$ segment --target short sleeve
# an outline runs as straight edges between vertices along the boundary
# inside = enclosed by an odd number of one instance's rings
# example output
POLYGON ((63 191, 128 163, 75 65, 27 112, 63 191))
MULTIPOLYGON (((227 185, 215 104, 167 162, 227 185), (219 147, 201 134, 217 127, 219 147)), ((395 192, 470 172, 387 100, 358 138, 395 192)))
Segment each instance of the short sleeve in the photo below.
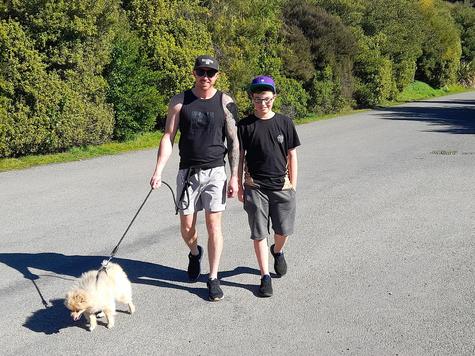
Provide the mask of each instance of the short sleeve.
POLYGON ((289 118, 287 118, 288 127, 287 131, 288 135, 288 141, 287 139, 288 145, 288 150, 294 149, 295 148, 301 145, 301 143, 293 121, 289 118))
POLYGON ((245 149, 244 138, 243 140, 244 132, 244 125, 238 123, 237 126, 238 139, 240 147, 243 151, 245 149))

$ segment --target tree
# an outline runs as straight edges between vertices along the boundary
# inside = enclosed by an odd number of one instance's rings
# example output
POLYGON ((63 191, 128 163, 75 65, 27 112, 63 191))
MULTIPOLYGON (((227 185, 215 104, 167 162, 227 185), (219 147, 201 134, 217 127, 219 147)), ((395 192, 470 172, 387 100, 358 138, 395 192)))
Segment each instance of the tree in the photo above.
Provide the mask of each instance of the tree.
POLYGON ((155 128, 157 116, 167 108, 159 106, 164 104, 165 100, 155 85, 160 75, 149 68, 142 41, 138 36, 125 25, 128 21, 124 20, 117 34, 112 51, 111 61, 106 67, 104 74, 108 83, 107 100, 114 105, 115 124, 113 137, 119 140, 127 140, 132 138, 138 133, 150 131, 155 128))
POLYGON ((461 3, 451 7, 451 13, 455 21, 461 35, 461 43, 462 47, 461 64, 458 75, 458 80, 462 83, 471 86, 475 85, 475 9, 466 3, 461 3))
POLYGON ((422 48, 423 52, 418 60, 417 67, 416 78, 438 88, 456 82, 462 52, 459 32, 447 6, 439 0, 426 0, 421 2, 420 7, 420 11, 423 16, 424 39, 422 48))
MULTIPOLYGON (((307 62, 304 67, 310 68, 309 57, 315 70, 308 78, 306 85, 310 94, 309 106, 315 112, 327 112, 336 111, 349 102, 353 91, 352 82, 352 73, 353 57, 356 52, 355 37, 348 27, 344 25, 339 17, 331 15, 323 9, 306 0, 292 1, 293 6, 285 6, 283 15, 288 35, 287 41, 289 48, 294 49, 294 54, 303 52, 307 56, 300 56, 302 60, 307 62), (321 94, 327 96, 322 98, 321 94)), ((297 72, 301 78, 306 78, 297 72)))
MULTIPOLYGON (((247 92, 249 84, 255 75, 269 75, 274 77, 278 90, 281 89, 281 80, 286 76, 280 76, 282 65, 282 60, 279 56, 279 52, 282 48, 282 42, 279 35, 281 25, 280 16, 281 10, 280 6, 281 0, 269 2, 258 2, 250 0, 211 0, 206 2, 211 15, 207 23, 209 32, 211 33, 214 50, 222 66, 228 87, 226 88, 235 99, 241 116, 250 112, 252 108, 247 92)), ((281 101, 279 98, 275 105, 276 109, 280 108, 281 101)), ((287 97, 288 93, 282 90, 282 98, 287 97)), ((286 98, 287 103, 291 102, 290 98, 286 98)))
POLYGON ((210 13, 196 0, 159 0, 153 1, 141 0, 124 1, 124 7, 127 11, 131 27, 143 40, 146 54, 149 59, 150 68, 156 73, 155 84, 161 94, 158 103, 160 121, 158 125, 163 127, 167 111, 168 101, 174 95, 191 87, 193 83, 191 73, 196 56, 203 54, 213 54, 211 36, 205 24, 210 13))
POLYGON ((109 58, 114 23, 117 19, 118 1, 30 1, 26 1, 9 2, 0 7, 0 19, 2 26, 0 69, 3 84, 0 94, 2 102, 6 104, 7 122, 2 123, 0 139, 6 137, 6 142, 1 143, 2 156, 16 156, 34 153, 58 152, 73 146, 102 143, 110 138, 113 126, 113 115, 111 106, 106 103, 105 95, 106 83, 102 75, 102 71, 109 58))
MULTIPOLYGON (((396 86, 395 89, 400 92, 409 84, 414 81, 417 59, 422 55, 422 50, 423 30, 421 26, 422 21, 422 17, 415 2, 411 0, 375 0, 368 3, 362 18, 361 26, 365 35, 371 37, 378 36, 378 48, 382 57, 389 59, 392 63, 393 72, 392 76, 396 86)), ((392 98, 396 97, 396 92, 390 93, 392 98)))

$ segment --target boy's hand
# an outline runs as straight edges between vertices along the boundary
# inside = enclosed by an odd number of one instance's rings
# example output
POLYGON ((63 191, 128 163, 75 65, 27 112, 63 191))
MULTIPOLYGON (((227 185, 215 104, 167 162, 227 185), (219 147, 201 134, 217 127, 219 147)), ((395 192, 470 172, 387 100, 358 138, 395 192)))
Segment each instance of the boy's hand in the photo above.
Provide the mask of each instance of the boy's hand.
POLYGON ((238 193, 238 199, 240 202, 244 202, 244 191, 242 186, 239 186, 238 193))

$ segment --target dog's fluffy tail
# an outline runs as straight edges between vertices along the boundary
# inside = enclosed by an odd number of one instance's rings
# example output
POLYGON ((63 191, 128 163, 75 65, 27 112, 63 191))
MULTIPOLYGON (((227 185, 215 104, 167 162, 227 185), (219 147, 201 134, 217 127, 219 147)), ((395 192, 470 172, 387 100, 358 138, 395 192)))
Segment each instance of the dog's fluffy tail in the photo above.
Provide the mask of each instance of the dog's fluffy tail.
POLYGON ((123 270, 119 265, 115 263, 109 262, 106 267, 106 271, 109 271, 117 273, 123 272, 123 270))

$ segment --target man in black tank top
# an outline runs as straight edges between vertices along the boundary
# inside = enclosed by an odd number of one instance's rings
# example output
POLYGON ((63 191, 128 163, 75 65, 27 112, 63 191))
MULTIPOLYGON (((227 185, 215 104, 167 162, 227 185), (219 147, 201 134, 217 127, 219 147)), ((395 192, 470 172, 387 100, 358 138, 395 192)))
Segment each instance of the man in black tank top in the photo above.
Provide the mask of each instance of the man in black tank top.
POLYGON ((193 92, 193 90, 187 90, 184 94, 184 99, 180 113, 180 120, 179 124, 180 136, 179 144, 180 160, 180 169, 195 167, 199 167, 202 169, 224 166, 224 157, 227 151, 224 141, 225 137, 225 115, 223 107, 223 93, 217 91, 215 95, 209 99, 199 99, 193 92))
POLYGON ((179 151, 180 156, 179 171, 177 177, 177 195, 182 237, 189 248, 188 276, 190 281, 196 281, 201 273, 200 264, 204 249, 198 244, 196 228, 197 211, 205 210, 206 225, 208 230, 208 253, 210 269, 207 285, 209 290, 209 299, 213 301, 220 300, 223 296, 218 277, 219 263, 223 245, 223 239, 221 225, 221 215, 225 208, 226 197, 236 197, 238 190, 237 172, 239 157, 239 147, 236 124, 237 109, 232 99, 227 95, 215 89, 214 85, 218 77, 218 62, 211 56, 200 56, 196 58, 193 73, 195 84, 193 88, 175 96, 170 100, 164 134, 160 143, 155 170, 150 181, 151 187, 155 189, 161 185, 162 172, 172 152, 173 143, 178 129, 180 130, 179 151), (226 152, 228 155, 231 175, 228 185, 224 166, 226 152))

